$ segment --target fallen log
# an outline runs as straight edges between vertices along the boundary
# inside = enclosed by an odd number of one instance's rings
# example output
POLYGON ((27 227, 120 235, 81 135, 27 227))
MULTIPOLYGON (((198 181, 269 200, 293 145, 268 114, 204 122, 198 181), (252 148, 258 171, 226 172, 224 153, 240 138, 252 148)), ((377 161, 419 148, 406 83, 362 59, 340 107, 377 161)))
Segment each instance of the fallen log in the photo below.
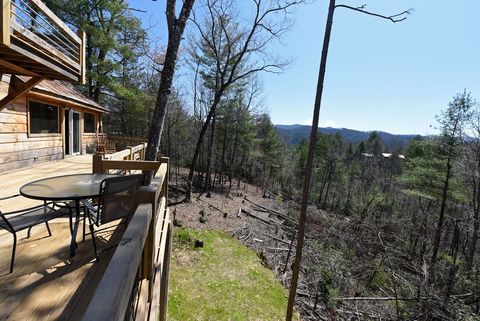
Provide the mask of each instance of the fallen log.
POLYGON ((263 218, 253 214, 249 212, 242 208, 240 208, 240 211, 246 214, 251 217, 256 219, 266 224, 275 226, 277 225, 276 222, 269 220, 263 218))
POLYGON ((244 196, 244 200, 245 200, 256 207, 275 215, 280 218, 286 221, 295 226, 298 224, 295 221, 283 214, 278 212, 278 211, 273 210, 261 205, 254 202, 248 199, 247 196, 244 196))
POLYGON ((205 203, 210 207, 222 213, 223 214, 227 214, 228 216, 228 213, 223 211, 217 207, 201 199, 196 199, 205 203))
POLYGON ((289 249, 287 248, 270 247, 269 247, 265 247, 265 250, 278 251, 289 251, 289 249))
POLYGON ((424 297, 399 297, 397 298, 393 296, 388 296, 390 297, 347 297, 333 298, 334 301, 396 301, 394 300, 403 301, 414 301, 425 300, 428 298, 424 297))
POLYGON ((290 242, 288 242, 277 237, 264 233, 259 233, 265 236, 273 239, 280 242, 285 244, 290 245, 290 242))
POLYGON ((180 188, 175 185, 169 184, 169 189, 179 192, 179 193, 186 194, 186 191, 180 188))
MULTIPOLYGON (((278 222, 280 225, 277 224, 277 222, 270 220, 268 220, 253 214, 249 212, 242 208, 240 210, 249 216, 258 220, 263 223, 273 227, 281 226, 280 227, 284 229, 289 230, 288 232, 293 233, 295 233, 295 232, 294 228, 288 226, 282 225, 281 224, 283 222, 278 222)), ((288 231, 285 231, 283 232, 287 232, 288 231)))
MULTIPOLYGON (((396 298, 395 296, 388 296, 386 297, 345 297, 331 298, 331 300, 336 301, 396 301, 394 300, 403 301, 416 301, 425 300, 428 298, 424 297, 400 297, 396 298)), ((309 293, 298 291, 297 290, 297 294, 302 296, 309 297, 314 297, 314 295, 309 293)))

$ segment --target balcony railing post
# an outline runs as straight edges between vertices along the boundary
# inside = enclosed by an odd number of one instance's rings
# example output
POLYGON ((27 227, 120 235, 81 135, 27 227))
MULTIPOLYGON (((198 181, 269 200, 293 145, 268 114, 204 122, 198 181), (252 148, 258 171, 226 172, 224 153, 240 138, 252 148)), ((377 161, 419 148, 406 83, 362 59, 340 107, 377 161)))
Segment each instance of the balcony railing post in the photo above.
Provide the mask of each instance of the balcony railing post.
POLYGON ((80 29, 76 32, 81 41, 79 49, 79 55, 80 73, 79 83, 84 84, 86 83, 86 63, 85 59, 86 55, 86 35, 84 31, 80 29))
POLYGON ((1 17, 1 34, 0 39, 1 43, 0 44, 6 46, 10 46, 10 30, 11 8, 11 0, 0 0, 1 6, 0 19, 1 17))

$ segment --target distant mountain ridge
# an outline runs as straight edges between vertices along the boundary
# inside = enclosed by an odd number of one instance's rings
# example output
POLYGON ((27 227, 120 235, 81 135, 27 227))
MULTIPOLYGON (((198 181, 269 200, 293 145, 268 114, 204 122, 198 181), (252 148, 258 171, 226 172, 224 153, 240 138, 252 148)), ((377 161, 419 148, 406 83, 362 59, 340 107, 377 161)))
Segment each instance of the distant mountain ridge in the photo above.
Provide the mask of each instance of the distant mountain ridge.
MULTIPOLYGON (((311 128, 311 126, 307 125, 294 124, 292 125, 274 125, 277 131, 285 142, 289 145, 296 145, 303 139, 309 139, 311 128)), ((389 152, 394 152, 408 145, 413 138, 418 135, 404 134, 393 134, 381 131, 377 131, 389 152)), ((324 134, 334 134, 339 132, 347 143, 355 143, 367 140, 372 131, 362 131, 343 128, 333 128, 329 127, 323 128, 323 127, 318 130, 324 134)))

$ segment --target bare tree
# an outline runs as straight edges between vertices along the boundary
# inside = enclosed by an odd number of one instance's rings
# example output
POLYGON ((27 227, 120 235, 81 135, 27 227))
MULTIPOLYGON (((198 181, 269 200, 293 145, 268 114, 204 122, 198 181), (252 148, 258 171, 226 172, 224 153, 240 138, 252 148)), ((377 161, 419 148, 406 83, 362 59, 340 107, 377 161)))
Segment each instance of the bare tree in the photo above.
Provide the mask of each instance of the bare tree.
POLYGON ((212 58, 203 63, 213 76, 210 85, 215 93, 208 113, 199 135, 190 168, 187 190, 187 200, 190 200, 193 177, 194 172, 203 140, 211 120, 223 96, 229 87, 246 79, 257 72, 281 72, 287 63, 269 55, 266 48, 273 40, 277 40, 287 31, 289 26, 287 18, 291 9, 302 1, 290 1, 286 0, 274 1, 252 0, 254 8, 254 14, 252 20, 242 25, 238 20, 240 16, 234 12, 235 2, 228 0, 206 0, 206 13, 202 25, 194 15, 193 22, 197 27, 199 34, 199 47, 212 58), (283 19, 275 20, 279 15, 283 15, 283 19))
POLYGON ((167 104, 172 85, 177 59, 179 47, 186 24, 190 16, 195 0, 184 0, 178 19, 175 14, 176 6, 176 0, 167 0, 166 5, 166 16, 168 28, 168 43, 161 75, 160 83, 156 100, 155 107, 149 131, 148 144, 145 156, 146 160, 156 160, 158 151, 167 109, 167 104))
POLYGON ((436 263, 441 239, 447 206, 447 201, 451 198, 450 193, 455 160, 458 159, 458 149, 463 137, 466 124, 471 117, 472 112, 475 102, 468 92, 464 91, 463 93, 457 94, 449 104, 447 108, 438 118, 440 125, 441 132, 440 141, 442 145, 442 156, 445 162, 444 177, 442 189, 441 203, 432 251, 431 262, 433 266, 436 263))
POLYGON ((480 223, 480 107, 477 103, 470 121, 469 127, 472 140, 467 142, 465 150, 465 160, 464 169, 465 173, 468 173, 468 180, 471 186, 471 202, 473 209, 473 228, 472 237, 467 251, 466 260, 467 261, 466 268, 467 271, 471 271, 473 267, 476 250, 479 237, 480 223))
POLYGON ((365 5, 358 7, 353 7, 341 4, 337 5, 335 0, 330 0, 327 18, 322 52, 315 99, 312 126, 311 130, 308 154, 306 163, 300 214, 297 236, 296 251, 290 288, 286 317, 286 321, 291 321, 293 314, 293 307, 296 294, 304 241, 306 220, 306 215, 310 191, 310 186, 313 169, 313 163, 317 138, 319 119, 325 76, 327 59, 334 14, 336 8, 344 8, 365 14, 389 20, 395 23, 405 20, 407 15, 411 13, 412 9, 407 10, 395 15, 387 16, 367 11, 365 5))

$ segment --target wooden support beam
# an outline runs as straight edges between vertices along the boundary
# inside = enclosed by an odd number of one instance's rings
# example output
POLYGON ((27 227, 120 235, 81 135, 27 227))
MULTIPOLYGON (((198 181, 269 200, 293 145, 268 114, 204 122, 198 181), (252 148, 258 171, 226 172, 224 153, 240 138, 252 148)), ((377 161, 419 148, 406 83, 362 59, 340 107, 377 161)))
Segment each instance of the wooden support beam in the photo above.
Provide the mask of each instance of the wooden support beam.
POLYGON ((16 72, 14 73, 18 75, 23 75, 33 77, 40 77, 40 75, 20 66, 17 64, 12 63, 3 59, 0 59, 0 66, 1 64, 2 68, 6 68, 10 71, 16 72))
POLYGON ((11 1, 9 0, 0 0, 0 17, 1 21, 0 32, 0 45, 9 46, 10 46, 10 33, 11 1))
POLYGON ((41 81, 44 78, 38 77, 33 77, 25 83, 17 77, 12 75, 10 81, 8 95, 0 101, 0 111, 8 104, 28 91, 41 81))
POLYGON ((59 60, 52 59, 52 57, 39 51, 31 44, 16 37, 12 40, 16 40, 10 44, 10 48, 14 51, 37 63, 51 70, 51 74, 56 76, 52 78, 57 79, 73 81, 78 81, 78 70, 73 70, 69 68, 65 65, 59 60))

